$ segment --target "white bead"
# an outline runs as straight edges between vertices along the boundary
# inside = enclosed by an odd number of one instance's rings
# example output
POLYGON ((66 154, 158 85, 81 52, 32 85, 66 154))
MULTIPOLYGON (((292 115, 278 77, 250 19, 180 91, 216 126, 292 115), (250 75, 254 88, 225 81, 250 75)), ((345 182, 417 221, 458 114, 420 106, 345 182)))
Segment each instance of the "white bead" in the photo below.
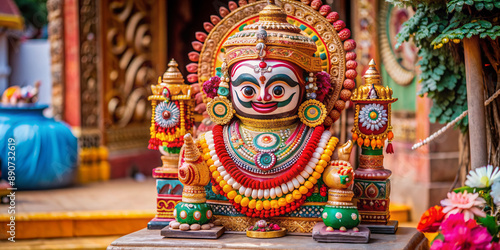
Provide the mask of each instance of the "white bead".
POLYGON ((278 185, 278 187, 275 187, 276 198, 277 197, 281 197, 283 194, 281 189, 278 185))
POLYGON ((267 199, 268 199, 270 195, 270 191, 271 190, 268 189, 264 190, 264 198, 267 199))
POLYGON ((220 173, 224 171, 225 171, 225 170, 224 166, 219 166, 217 169, 218 172, 220 173))
POLYGON ((324 149, 320 147, 316 148, 315 152, 319 154, 322 154, 324 151, 324 149))
POLYGON ((293 181, 289 181, 288 183, 287 181, 287 185, 289 192, 292 192, 294 190, 294 186, 292 182, 293 181))
POLYGON ((218 167, 222 166, 222 164, 219 160, 215 160, 217 161, 214 161, 214 165, 218 167))
POLYGON ((229 174, 225 171, 223 171, 219 173, 221 174, 220 175, 224 177, 225 176, 229 174))
POLYGON ((318 144, 319 147, 324 148, 326 147, 327 143, 321 142, 318 144))
POLYGON ((299 188, 300 186, 300 185, 299 181, 295 178, 293 178, 292 181, 292 183, 295 188, 299 188))
POLYGON ((216 156, 216 152, 217 151, 213 150, 209 152, 211 157, 212 157, 216 156))
POLYGON ((242 185, 239 189, 239 193, 241 194, 245 194, 245 192, 247 188, 246 188, 243 186, 242 185))
POLYGON ((258 197, 258 190, 255 189, 253 190, 251 195, 253 199, 257 199, 258 197))
POLYGON ((238 189, 243 186, 237 182, 234 182, 232 185, 233 189, 238 189))
POLYGON ((214 144, 210 144, 208 147, 211 151, 215 151, 215 145, 214 144))
POLYGON ((308 162, 307 166, 312 167, 310 168, 314 168, 317 166, 311 162, 308 162))
POLYGON ((319 161, 319 158, 313 158, 312 157, 311 162, 316 165, 319 161))
POLYGON ((308 179, 310 175, 307 171, 306 171, 305 170, 300 173, 300 174, 304 179, 308 179))
POLYGON ((246 197, 250 197, 252 193, 252 189, 251 188, 247 188, 244 194, 245 194, 246 197))
POLYGON ((211 138, 207 138, 206 140, 208 145, 213 144, 214 144, 214 140, 211 138))
POLYGON ((313 154, 313 158, 318 158, 318 159, 322 156, 318 153, 316 152, 314 153, 313 154))
POLYGON ((306 181, 305 180, 303 176, 301 175, 299 175, 296 177, 299 183, 302 184, 306 181))
POLYGON ((269 192, 269 194, 272 199, 276 198, 276 189, 275 188, 271 188, 269 192))
POLYGON ((258 198, 261 199, 264 197, 264 190, 260 189, 259 189, 257 193, 258 198))
POLYGON ((312 174, 313 170, 314 172, 313 168, 312 168, 308 166, 306 166, 305 170, 308 174, 312 174))
POLYGON ((288 192, 288 188, 286 184, 284 182, 281 186, 281 188, 283 192, 283 194, 289 193, 288 192))
POLYGON ((228 174, 227 174, 224 176, 224 179, 226 182, 232 177, 228 174))
POLYGON ((232 178, 230 178, 227 180, 227 184, 231 185, 232 186, 235 182, 236 181, 232 178))

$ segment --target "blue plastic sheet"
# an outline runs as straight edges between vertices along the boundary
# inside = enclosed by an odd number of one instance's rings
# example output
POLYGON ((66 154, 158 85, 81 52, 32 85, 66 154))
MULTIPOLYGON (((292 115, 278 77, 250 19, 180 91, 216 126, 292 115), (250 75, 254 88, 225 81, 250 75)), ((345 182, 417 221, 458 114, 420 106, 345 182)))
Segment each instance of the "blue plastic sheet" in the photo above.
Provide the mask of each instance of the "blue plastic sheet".
POLYGON ((47 108, 47 105, 31 105, 33 106, 18 107, 0 106, 0 155, 2 174, 2 179, 8 180, 8 162, 14 159, 8 157, 11 151, 12 147, 9 148, 9 138, 15 139, 15 162, 15 187, 19 189, 44 189, 62 187, 73 183, 76 175, 78 154, 77 149, 77 139, 71 132, 70 128, 65 124, 43 116, 43 110, 47 108))

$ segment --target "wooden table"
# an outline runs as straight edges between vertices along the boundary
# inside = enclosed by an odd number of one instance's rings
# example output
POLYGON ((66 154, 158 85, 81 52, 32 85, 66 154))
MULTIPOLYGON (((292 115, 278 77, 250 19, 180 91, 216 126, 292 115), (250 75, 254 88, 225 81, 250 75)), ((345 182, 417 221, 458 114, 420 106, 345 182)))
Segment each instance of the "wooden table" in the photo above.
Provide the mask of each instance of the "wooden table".
POLYGON ((116 240, 107 248, 108 250, 123 249, 139 250, 160 249, 206 249, 210 248, 229 249, 334 249, 367 249, 371 250, 376 249, 428 249, 428 242, 424 235, 414 228, 400 227, 396 234, 372 234, 369 244, 318 243, 309 236, 287 236, 282 238, 266 239, 259 239, 249 238, 242 234, 226 233, 216 240, 198 239, 186 239, 164 238, 160 235, 160 230, 150 230, 144 229, 124 236, 116 240))

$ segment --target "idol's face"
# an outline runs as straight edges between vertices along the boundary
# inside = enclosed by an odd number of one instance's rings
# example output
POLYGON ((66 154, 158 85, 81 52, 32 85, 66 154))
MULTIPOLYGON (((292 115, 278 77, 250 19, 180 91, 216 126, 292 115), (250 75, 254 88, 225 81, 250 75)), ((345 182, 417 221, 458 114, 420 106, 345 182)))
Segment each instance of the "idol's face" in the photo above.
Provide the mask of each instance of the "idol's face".
POLYGON ((245 117, 260 119, 281 118, 296 114, 299 105, 302 98, 301 85, 304 86, 303 70, 295 65, 284 61, 266 61, 267 67, 263 69, 259 67, 260 60, 249 60, 236 63, 231 70, 231 97, 233 106, 238 114, 245 117))

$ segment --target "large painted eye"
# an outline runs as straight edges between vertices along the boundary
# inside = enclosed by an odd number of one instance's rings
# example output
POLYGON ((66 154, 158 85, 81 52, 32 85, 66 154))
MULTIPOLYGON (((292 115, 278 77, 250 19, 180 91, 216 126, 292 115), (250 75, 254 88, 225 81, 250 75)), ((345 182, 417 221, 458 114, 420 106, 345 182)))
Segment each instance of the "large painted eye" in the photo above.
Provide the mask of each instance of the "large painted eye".
POLYGON ((242 88, 242 92, 244 96, 244 97, 248 98, 252 98, 255 94, 256 92, 254 88, 249 86, 247 86, 242 88))
POLYGON ((274 98, 279 98, 283 96, 285 92, 284 88, 281 86, 275 86, 272 91, 274 98))

